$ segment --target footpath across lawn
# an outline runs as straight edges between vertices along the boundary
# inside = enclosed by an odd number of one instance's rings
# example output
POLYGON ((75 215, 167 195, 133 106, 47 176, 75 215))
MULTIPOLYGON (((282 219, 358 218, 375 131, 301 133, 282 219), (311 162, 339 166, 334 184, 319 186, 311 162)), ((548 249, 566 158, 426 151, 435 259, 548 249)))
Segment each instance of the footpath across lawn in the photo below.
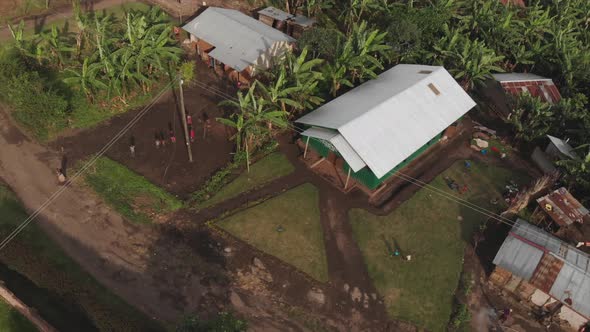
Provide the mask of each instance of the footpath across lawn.
POLYGON ((0 299, 0 331, 7 332, 34 332, 38 331, 34 325, 30 322, 22 315, 15 309, 7 303, 4 300, 0 299))
POLYGON ((234 197, 242 193, 253 189, 278 178, 288 175, 294 171, 294 167, 282 153, 278 152, 274 152, 265 157, 250 166, 250 172, 245 171, 233 181, 226 185, 212 197, 198 205, 198 208, 203 208, 211 206, 234 197))
MULTIPOLYGON (((0 252, 0 273, 7 288, 29 306, 34 307, 42 317, 60 331, 158 331, 162 329, 134 308, 106 289, 82 269, 57 246, 37 225, 33 222, 0 252)), ((18 226, 28 215, 10 190, 0 184, 0 235, 3 239, 18 226)), ((12 331, 3 328, 5 313, 0 304, 0 331, 12 331)), ((24 328, 13 331, 29 331, 24 328)))
MULTIPOLYGON (((487 217, 427 189, 421 189, 413 197, 387 216, 381 217, 373 215, 364 210, 356 209, 350 212, 350 220, 356 240, 361 249, 371 277, 384 299, 390 317, 411 321, 432 331, 445 331, 453 308, 453 294, 458 284, 462 268, 463 251, 466 241, 470 241, 474 233, 487 217), (404 255, 411 255, 411 261, 406 261, 391 254, 396 248, 404 255)), ((458 162, 437 177, 430 185, 495 212, 500 212, 503 206, 501 195, 503 187, 511 179, 520 182, 529 180, 521 174, 516 174, 506 169, 478 163, 472 163, 471 170, 467 171, 463 162, 458 162), (466 184, 469 190, 463 194, 450 189, 445 182, 444 176, 450 177, 461 187, 466 184), (494 206, 491 201, 494 197, 499 200, 494 206)))
POLYGON ((328 281, 327 261, 323 239, 323 234, 320 222, 319 195, 317 188, 310 184, 304 184, 255 206, 230 216, 217 222, 218 226, 262 251, 283 260, 319 281, 324 282, 328 281))
POLYGON ((91 187, 109 204, 116 210, 131 221, 139 223, 149 223, 159 216, 175 211, 182 207, 182 202, 161 188, 153 184, 143 177, 133 172, 124 166, 106 157, 100 157, 85 176, 85 182, 91 187))

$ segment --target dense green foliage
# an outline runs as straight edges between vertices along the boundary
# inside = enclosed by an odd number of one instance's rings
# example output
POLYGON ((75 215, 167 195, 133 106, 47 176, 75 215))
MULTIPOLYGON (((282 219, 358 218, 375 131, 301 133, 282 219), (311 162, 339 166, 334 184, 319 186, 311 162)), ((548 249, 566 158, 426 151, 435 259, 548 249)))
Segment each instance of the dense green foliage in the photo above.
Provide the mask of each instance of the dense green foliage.
POLYGON ((23 315, 14 308, 7 303, 2 299, 0 299, 0 330, 6 332, 34 332, 38 331, 32 323, 27 320, 23 315))
POLYGON ((74 0, 74 28, 67 21, 62 27, 54 26, 28 37, 23 21, 17 26, 9 26, 14 41, 0 52, 0 80, 7 83, 0 86, 0 98, 14 109, 14 116, 40 139, 45 140, 70 127, 83 127, 92 125, 116 113, 142 103, 152 92, 153 87, 169 76, 170 69, 174 68, 179 60, 181 51, 172 35, 168 16, 155 7, 145 10, 128 10, 121 17, 106 13, 82 12, 78 2, 74 0))

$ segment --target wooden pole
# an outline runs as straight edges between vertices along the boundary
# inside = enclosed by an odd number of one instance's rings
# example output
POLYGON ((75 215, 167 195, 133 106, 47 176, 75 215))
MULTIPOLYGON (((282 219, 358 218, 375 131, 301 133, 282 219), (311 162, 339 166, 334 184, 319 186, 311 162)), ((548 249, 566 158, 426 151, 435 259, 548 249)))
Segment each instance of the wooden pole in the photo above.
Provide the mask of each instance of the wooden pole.
POLYGON ((247 169, 248 174, 250 170, 249 155, 248 146, 248 142, 246 140, 245 148, 246 146, 246 153, 247 169))
POLYGON ((346 190, 349 182, 351 171, 350 165, 348 171, 348 172, 344 188, 344 190, 346 190))
POLYGON ((306 143, 304 151, 304 158, 305 160, 306 156, 307 151, 310 138, 311 137, 307 136, 306 143))
POLYGON ((180 106, 181 115, 184 132, 185 140, 188 152, 188 154, 189 162, 193 162, 189 136, 186 118, 186 114, 184 101, 183 88, 183 80, 181 79, 180 78, 179 82, 180 106))

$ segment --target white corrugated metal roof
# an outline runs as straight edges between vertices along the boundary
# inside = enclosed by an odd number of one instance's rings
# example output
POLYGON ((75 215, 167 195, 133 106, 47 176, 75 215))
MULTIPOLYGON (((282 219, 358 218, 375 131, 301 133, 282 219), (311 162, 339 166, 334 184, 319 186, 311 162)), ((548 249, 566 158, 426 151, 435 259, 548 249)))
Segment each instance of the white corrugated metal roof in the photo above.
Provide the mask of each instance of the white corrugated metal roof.
POLYGON ((545 251, 564 262, 562 267, 550 291, 550 295, 562 301, 568 298, 572 299, 572 308, 586 317, 590 317, 590 256, 583 252, 519 218, 512 228, 511 232, 502 245, 494 260, 494 264, 498 265, 517 275, 529 280, 538 264, 541 258, 535 250, 540 252, 545 251), (526 240, 540 247, 536 248, 526 240), (518 237, 525 239, 524 241, 518 237))
POLYGON ((268 7, 263 9, 259 11, 258 10, 258 14, 267 16, 280 21, 284 21, 295 16, 274 7, 270 6, 268 7))
POLYGON ((546 135, 550 140, 556 147, 561 153, 573 159, 577 159, 577 156, 573 150, 575 149, 567 142, 563 140, 550 135, 546 135))
POLYGON ((360 170, 366 166, 364 162, 342 135, 339 134, 333 137, 330 141, 342 156, 353 171, 356 172, 360 170))
POLYGON ((338 130, 354 150, 377 177, 382 177, 421 147, 474 107, 475 103, 443 67, 433 66, 402 64, 383 73, 377 78, 361 85, 324 105, 295 122, 338 130))
POLYGON ((537 75, 529 73, 500 73, 496 74, 492 74, 492 76, 496 81, 501 82, 512 82, 533 81, 552 81, 551 79, 547 78, 537 75))
POLYGON ((335 130, 316 127, 312 127, 302 132, 303 133, 300 135, 317 138, 328 142, 333 145, 351 168, 355 173, 361 169, 366 166, 366 165, 346 140, 335 130))
POLYGON ((260 56, 263 53, 274 44, 281 41, 294 42, 293 38, 255 19, 236 10, 213 7, 209 7, 202 13, 183 27, 184 30, 216 47, 210 54, 213 57, 237 70, 241 71, 254 63, 260 56))

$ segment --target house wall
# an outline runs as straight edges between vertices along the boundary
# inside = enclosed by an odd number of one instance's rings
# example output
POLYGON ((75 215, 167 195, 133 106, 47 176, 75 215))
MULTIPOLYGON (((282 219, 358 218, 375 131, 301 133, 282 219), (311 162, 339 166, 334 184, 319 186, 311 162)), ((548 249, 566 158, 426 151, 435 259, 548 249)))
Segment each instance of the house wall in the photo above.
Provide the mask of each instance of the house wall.
MULTIPOLYGON (((438 142, 442 135, 442 132, 424 145, 405 160, 381 178, 377 178, 373 172, 366 166, 357 172, 351 172, 351 177, 364 185, 371 190, 375 189, 385 181, 390 178, 393 174, 407 165, 419 156, 430 147, 438 142)), ((332 150, 328 145, 329 143, 323 141, 315 138, 310 138, 309 142, 309 146, 319 153, 322 157, 327 157, 329 152, 332 150)), ((349 169, 348 163, 344 162, 343 165, 343 170, 347 173, 349 169)), ((339 157, 340 155, 334 148, 333 150, 339 157)), ((307 140, 304 136, 303 141, 307 140)))

